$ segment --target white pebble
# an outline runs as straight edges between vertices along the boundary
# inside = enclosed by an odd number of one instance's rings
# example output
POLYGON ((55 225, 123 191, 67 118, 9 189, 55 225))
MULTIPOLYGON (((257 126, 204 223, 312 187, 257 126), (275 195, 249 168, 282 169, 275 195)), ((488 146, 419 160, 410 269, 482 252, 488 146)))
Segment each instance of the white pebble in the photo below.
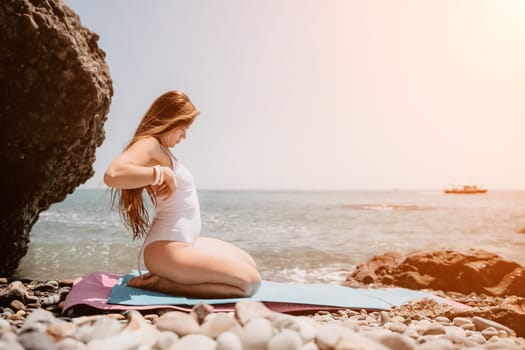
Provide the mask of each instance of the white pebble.
POLYGON ((455 346, 449 340, 445 339, 434 339, 427 342, 426 342, 418 347, 417 346, 417 350, 454 350, 455 346))
POLYGON ((486 341, 485 337, 480 333, 478 332, 473 332, 469 337, 469 339, 473 341, 478 344, 484 344, 486 341))
POLYGON ((11 327, 10 323, 6 320, 2 318, 0 318, 0 331, 7 331, 11 329, 11 327))
POLYGON ((56 346, 58 350, 80 350, 87 349, 87 346, 83 343, 79 341, 72 338, 65 338, 56 343, 56 346))
POLYGON ((16 341, 14 342, 2 340, 0 340, 0 350, 24 350, 24 348, 17 342, 16 341))
POLYGON ((391 324, 386 328, 393 332, 402 334, 406 332, 408 328, 408 326, 403 323, 400 323, 396 322, 391 324))
POLYGON ((353 331, 357 332, 359 329, 359 322, 361 321, 357 321, 353 319, 347 319, 341 324, 345 327, 352 331, 353 331))
POLYGON ((461 324, 461 328, 462 328, 466 331, 475 331, 476 329, 474 324, 472 323, 467 323, 462 325, 461 324))
POLYGON ((300 327, 296 321, 296 317, 290 315, 284 314, 276 314, 272 319, 272 325, 278 330, 288 329, 298 331, 300 327))
POLYGON ((315 337, 317 333, 316 323, 310 318, 302 316, 303 317, 296 317, 296 321, 299 327, 298 333, 301 337, 303 343, 307 343, 313 340, 315 337))
POLYGON ((87 348, 90 350, 103 350, 126 349, 132 349, 137 348, 141 345, 142 331, 137 331, 125 330, 113 336, 101 339, 93 339, 87 343, 87 348))
POLYGON ((380 314, 380 325, 383 325, 390 320, 389 314, 385 311, 380 311, 379 316, 380 314))
POLYGON ((436 317, 434 321, 441 323, 448 323, 446 324, 450 323, 450 319, 444 316, 439 316, 437 317, 436 317))
POLYGON ((429 320, 424 319, 414 323, 415 326, 417 331, 419 334, 423 334, 426 329, 432 324, 429 320))
POLYGON ((509 336, 509 334, 504 330, 499 330, 498 332, 498 336, 501 338, 508 338, 509 336))
POLYGON ((296 331, 285 329, 270 339, 268 343, 267 350, 300 350, 303 344, 302 339, 296 331))
POLYGON ((157 337, 156 346, 157 347, 161 350, 167 350, 171 348, 179 338, 176 333, 168 331, 160 331, 157 337))
POLYGON ((493 337, 490 342, 484 345, 484 349, 489 350, 501 350, 503 349, 508 350, 517 349, 515 350, 522 349, 523 349, 523 346, 519 346, 510 339, 507 338, 503 339, 498 339, 497 337, 493 337))
POLYGON ((460 327, 465 324, 470 324, 473 322, 470 319, 462 317, 455 317, 453 320, 453 324, 460 327))
POLYGON ((464 329, 460 327, 454 326, 446 326, 445 329, 446 333, 445 338, 448 339, 455 344, 462 344, 467 339, 467 335, 464 329))
POLYGON ((509 334, 513 334, 514 332, 508 327, 497 322, 490 320, 478 316, 474 316, 472 321, 478 331, 481 331, 489 327, 493 327, 497 330, 504 330, 509 334))
POLYGON ((214 340, 204 335, 200 334, 190 334, 180 338, 170 350, 186 350, 190 349, 207 350, 216 350, 217 345, 214 340))
POLYGON ((391 318, 391 320, 392 322, 405 323, 405 321, 406 321, 404 317, 400 316, 395 316, 391 318))
POLYGON ((203 334, 213 339, 217 338, 218 335, 224 332, 229 331, 236 333, 240 331, 241 327, 238 322, 234 318, 227 314, 223 313, 209 314, 204 320, 203 324, 200 326, 199 333, 203 334), (213 315, 215 317, 207 317, 213 315))
MULTIPOLYGON (((337 350, 346 350, 350 349, 355 350, 391 350, 382 344, 371 339, 365 337, 357 333, 352 332, 348 332, 341 337, 332 349, 337 350)), ((320 346, 321 350, 324 348, 320 346)))
POLYGON ((120 322, 110 318, 102 316, 96 319, 93 325, 85 324, 81 327, 78 330, 76 337, 80 340, 86 343, 97 338, 98 340, 113 336, 117 334, 122 330, 123 326, 120 322))
POLYGON ((318 346, 322 349, 330 349, 334 347, 341 337, 345 334, 354 333, 345 327, 341 325, 337 324, 322 324, 318 329, 317 334, 315 339, 318 346))
POLYGON ((161 315, 155 324, 158 330, 163 331, 171 331, 177 333, 178 336, 182 337, 189 334, 197 333, 199 329, 199 325, 197 321, 192 317, 184 312, 176 311, 171 311, 161 315))
POLYGON ((495 336, 498 336, 498 330, 497 330, 493 327, 487 327, 481 331, 481 333, 485 338, 485 339, 489 340, 491 338, 495 336))
POLYGON ((419 336, 419 332, 418 334, 417 329, 412 326, 409 326, 409 327, 405 333, 403 334, 410 337, 414 339, 417 339, 419 336))
POLYGON ((50 324, 56 322, 57 320, 53 314, 49 311, 39 308, 38 308, 31 312, 27 318, 26 317, 25 323, 28 324, 35 322, 39 323, 50 324))
POLYGON ((431 324, 423 330, 423 335, 435 335, 446 334, 446 331, 444 326, 440 324, 434 323, 432 324, 431 324))
POLYGON ((238 335, 232 332, 226 331, 218 336, 216 342, 217 340, 217 349, 215 350, 242 350, 242 344, 240 339, 238 335))
POLYGON ((262 350, 266 349, 267 344, 273 335, 273 328, 271 324, 267 319, 261 318, 256 318, 250 320, 239 333, 240 340, 243 345, 243 349, 248 350, 262 350))
POLYGON ((319 347, 315 344, 317 343, 311 342, 307 342, 309 343, 304 344, 301 350, 319 350, 319 347))
POLYGON ((417 345, 415 340, 407 336, 401 334, 393 333, 389 333, 376 338, 377 341, 390 349, 403 350, 413 350, 417 345))

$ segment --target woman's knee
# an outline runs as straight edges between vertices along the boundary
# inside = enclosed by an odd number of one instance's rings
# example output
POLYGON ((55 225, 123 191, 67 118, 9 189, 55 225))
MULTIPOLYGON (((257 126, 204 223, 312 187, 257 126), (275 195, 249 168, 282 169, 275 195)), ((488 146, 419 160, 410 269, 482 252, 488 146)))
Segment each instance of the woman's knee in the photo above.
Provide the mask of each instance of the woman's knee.
POLYGON ((246 297, 253 295, 258 289, 260 285, 262 280, 261 276, 257 270, 253 268, 248 268, 243 274, 241 280, 241 284, 239 287, 243 290, 246 297))

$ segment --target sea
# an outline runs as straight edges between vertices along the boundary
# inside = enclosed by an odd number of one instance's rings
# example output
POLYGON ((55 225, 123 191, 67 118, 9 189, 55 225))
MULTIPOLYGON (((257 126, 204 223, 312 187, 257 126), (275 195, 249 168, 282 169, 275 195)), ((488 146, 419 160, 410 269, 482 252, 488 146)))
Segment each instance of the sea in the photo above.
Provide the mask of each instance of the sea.
MULTIPOLYGON (((470 195, 443 194, 439 191, 260 191, 200 190, 199 194, 202 222, 202 236, 219 238, 241 247, 253 256, 264 279, 282 282, 328 283, 340 284, 357 266, 375 255, 393 251, 403 253, 424 249, 449 248, 462 251, 472 248, 488 250, 525 266, 525 234, 519 232, 525 228, 525 191, 490 191, 486 194, 470 195)), ((125 273, 136 270, 141 241, 134 241, 121 223, 117 212, 110 207, 109 191, 102 189, 78 189, 62 202, 55 204, 41 214, 30 235, 29 250, 16 272, 16 276, 41 280, 75 278, 94 271, 125 273)))

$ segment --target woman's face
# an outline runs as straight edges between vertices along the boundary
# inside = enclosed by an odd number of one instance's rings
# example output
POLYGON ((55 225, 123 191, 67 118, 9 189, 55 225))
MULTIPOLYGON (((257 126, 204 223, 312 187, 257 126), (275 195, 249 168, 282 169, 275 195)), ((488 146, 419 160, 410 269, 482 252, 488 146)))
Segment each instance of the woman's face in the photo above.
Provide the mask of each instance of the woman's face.
POLYGON ((176 128, 166 135, 164 138, 165 145, 170 148, 173 147, 186 138, 186 134, 187 126, 182 126, 176 128))

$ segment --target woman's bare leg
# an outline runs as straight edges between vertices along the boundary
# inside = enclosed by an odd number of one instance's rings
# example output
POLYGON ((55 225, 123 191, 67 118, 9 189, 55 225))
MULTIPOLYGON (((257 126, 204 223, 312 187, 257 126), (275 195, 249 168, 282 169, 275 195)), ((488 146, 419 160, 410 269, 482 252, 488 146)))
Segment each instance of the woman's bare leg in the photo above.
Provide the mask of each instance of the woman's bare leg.
POLYGON ((256 268, 256 263, 252 257, 248 253, 236 246, 230 243, 217 239, 209 237, 199 237, 194 245, 195 248, 212 253, 217 252, 224 253, 224 255, 237 258, 247 263, 256 268))
POLYGON ((219 240, 205 240, 192 246, 180 242, 166 241, 156 241, 146 247, 144 251, 144 257, 145 265, 154 276, 147 276, 143 278, 129 281, 128 285, 190 296, 203 297, 232 297, 249 296, 256 291, 260 283, 261 277, 250 261, 242 250, 219 240), (159 281, 156 276, 169 280, 167 281, 159 281), (157 289, 147 287, 155 284, 157 283, 157 289))

